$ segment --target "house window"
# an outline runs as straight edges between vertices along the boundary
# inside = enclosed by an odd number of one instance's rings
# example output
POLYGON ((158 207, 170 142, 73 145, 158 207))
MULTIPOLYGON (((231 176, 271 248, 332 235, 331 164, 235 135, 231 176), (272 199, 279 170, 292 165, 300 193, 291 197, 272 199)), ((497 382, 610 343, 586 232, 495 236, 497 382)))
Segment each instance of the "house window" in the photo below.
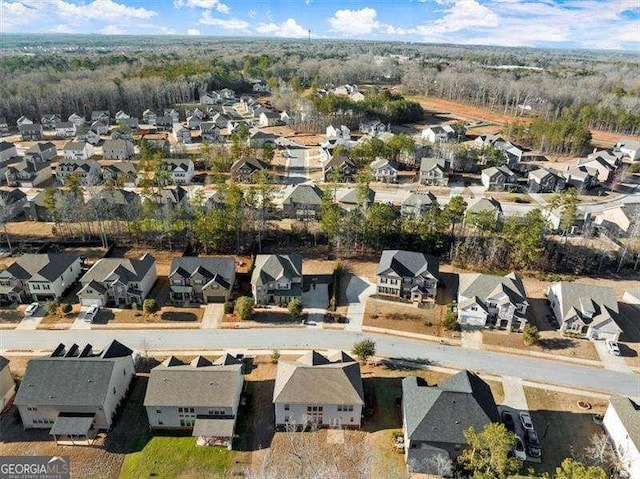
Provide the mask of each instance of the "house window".
POLYGON ((163 425, 163 421, 162 420, 158 420, 158 425, 163 425))
POLYGON ((116 389, 117 388, 113 387, 113 392, 114 396, 116 393, 116 389))
POLYGON ((285 404, 284 406, 284 410, 287 411, 291 410, 290 409, 290 405, 289 404, 285 404))
POLYGON ((127 374, 125 369, 123 369, 123 375, 126 376, 126 374, 127 374))
POLYGON ((161 409, 156 409, 156 413, 159 414, 163 413, 162 412, 161 409))

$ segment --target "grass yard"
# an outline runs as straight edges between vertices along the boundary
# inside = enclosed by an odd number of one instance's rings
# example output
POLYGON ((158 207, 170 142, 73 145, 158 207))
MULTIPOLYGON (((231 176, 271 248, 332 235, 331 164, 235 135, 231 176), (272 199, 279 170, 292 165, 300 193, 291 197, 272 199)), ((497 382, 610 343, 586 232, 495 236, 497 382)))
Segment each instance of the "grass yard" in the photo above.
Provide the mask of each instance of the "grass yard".
POLYGON ((20 322, 24 317, 23 310, 21 311, 14 307, 10 307, 6 308, 0 308, 0 323, 11 324, 16 324, 20 322))
POLYGON ((569 357, 598 361, 599 359, 597 352, 593 344, 587 340, 568 338, 555 331, 541 331, 541 341, 540 345, 532 346, 525 345, 521 333, 511 333, 500 331, 490 331, 486 330, 482 331, 483 339, 483 348, 490 350, 500 350, 504 348, 516 349, 525 354, 532 351, 569 357))
POLYGON ((156 435, 149 440, 140 451, 129 454, 125 457, 120 474, 120 478, 160 477, 164 479, 177 478, 222 478, 226 476, 232 462, 233 452, 225 448, 211 447, 197 447, 195 437, 163 436, 156 435))
POLYGON ((594 422, 593 414, 604 414, 608 401, 587 396, 572 395, 536 388, 524 387, 525 394, 533 421, 541 441, 543 453, 543 463, 535 467, 542 471, 552 472, 565 458, 570 457, 575 453, 580 454, 588 444, 593 434, 604 431, 602 427, 594 422), (581 400, 586 400, 592 405, 591 409, 587 411, 580 409, 576 403, 581 400))
POLYGON ((365 307, 363 322, 364 326, 369 326, 427 335, 439 336, 444 334, 449 335, 454 332, 446 331, 441 327, 441 321, 444 314, 444 308, 438 304, 434 307, 430 309, 422 308, 418 308, 398 302, 381 301, 374 298, 368 298, 365 307))

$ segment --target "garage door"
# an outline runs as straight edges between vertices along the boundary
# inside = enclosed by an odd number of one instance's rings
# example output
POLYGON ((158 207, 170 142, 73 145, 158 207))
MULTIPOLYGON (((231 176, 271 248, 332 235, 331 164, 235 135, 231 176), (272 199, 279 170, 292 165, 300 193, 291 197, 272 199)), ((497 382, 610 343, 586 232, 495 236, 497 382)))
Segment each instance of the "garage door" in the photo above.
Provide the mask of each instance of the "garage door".
POLYGON ((104 306, 102 300, 100 299, 82 299, 81 304, 83 306, 100 306, 100 307, 104 306))
POLYGON ((225 297, 223 296, 207 296, 206 298, 206 302, 209 303, 221 303, 225 302, 225 297))
POLYGON ((460 324, 472 326, 480 326, 480 327, 484 326, 484 321, 482 318, 466 315, 462 315, 460 318, 460 324))
POLYGON ((617 334, 613 333, 606 332, 600 331, 594 331, 593 335, 593 339, 596 340, 609 340, 616 341, 617 339, 617 334))

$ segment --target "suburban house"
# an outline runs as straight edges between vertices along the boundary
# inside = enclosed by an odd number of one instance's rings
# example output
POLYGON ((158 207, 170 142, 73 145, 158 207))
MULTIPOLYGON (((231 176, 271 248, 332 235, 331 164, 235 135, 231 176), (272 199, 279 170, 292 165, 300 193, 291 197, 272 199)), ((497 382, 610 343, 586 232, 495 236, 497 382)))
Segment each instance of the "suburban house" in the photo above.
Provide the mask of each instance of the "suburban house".
POLYGON ((640 159, 640 141, 627 138, 623 138, 619 140, 615 147, 615 150, 619 151, 629 158, 633 161, 640 159))
POLYGON ((606 230, 605 232, 615 237, 632 237, 640 231, 640 204, 633 203, 623 204, 610 206, 599 212, 594 214, 594 218, 593 223, 601 228, 606 230))
POLYGON ((17 150, 15 145, 11 143, 2 141, 4 142, 0 142, 0 162, 2 162, 17 156, 17 150))
POLYGON ((247 141, 247 145, 251 148, 261 148, 267 145, 275 146, 275 142, 278 137, 271 133, 266 132, 259 130, 255 130, 257 131, 252 131, 247 141))
POLYGON ((286 304, 293 299, 300 299, 302 294, 302 256, 298 254, 282 255, 276 254, 272 255, 258 254, 255 259, 251 281, 253 298, 256 304, 286 304))
POLYGON ((102 171, 98 162, 92 159, 88 160, 78 160, 74 159, 70 160, 64 159, 66 160, 60 160, 56 169, 56 178, 61 185, 64 185, 70 175, 77 175, 82 185, 94 185, 100 183, 102 176, 102 171))
MULTIPOLYGON (((27 218, 32 221, 37 221, 50 222, 54 220, 52 213, 50 210, 49 199, 46 190, 40 189, 36 195, 32 198, 27 200, 27 204, 25 206, 25 214, 27 218)), ((64 193, 62 189, 55 189, 53 196, 56 206, 56 210, 61 207, 64 200, 64 193)))
POLYGON ((220 141, 222 130, 215 121, 203 121, 200 125, 201 134, 200 135, 203 142, 207 142, 212 143, 220 141))
POLYGON ((49 161, 42 161, 38 156, 25 156, 20 163, 15 164, 8 166, 5 172, 5 177, 8 185, 29 188, 37 187, 48 180, 52 177, 52 170, 49 161))
POLYGON ((499 422, 499 415, 495 401, 489 385, 474 373, 464 370, 433 386, 429 386, 422 378, 411 376, 402 379, 402 411, 405 459, 409 472, 413 474, 434 474, 440 477, 442 471, 437 464, 446 464, 450 461, 454 461, 467 444, 464 432, 471 427, 480 432, 487 424, 499 422))
POLYGON ((159 151, 168 156, 171 153, 170 148, 170 142, 167 140, 166 133, 162 133, 158 134, 148 134, 144 135, 142 139, 146 142, 148 146, 154 150, 159 151))
POLYGON ((0 272, 0 304, 6 304, 23 303, 33 301, 59 300, 80 275, 82 262, 80 256, 64 253, 48 253, 44 254, 26 254, 19 257, 4 270, 0 272))
POLYGON ((205 105, 211 105, 219 102, 220 98, 217 92, 213 92, 209 93, 205 92, 200 94, 199 100, 200 104, 205 105))
POLYGON ((439 264, 437 259, 423 253, 400 250, 383 250, 376 273, 376 293, 382 295, 408 299, 413 302, 434 301, 436 296, 439 271, 439 264))
POLYGON ((573 282, 560 281, 551 285, 546 289, 547 299, 560 330, 575 333, 592 340, 607 339, 617 341, 622 330, 616 322, 619 312, 615 289, 609 287, 573 282))
POLYGON ((457 139, 457 133, 450 125, 446 124, 430 126, 421 131, 421 138, 432 143, 442 143, 451 141, 457 139))
POLYGON ((374 137, 381 133, 385 132, 390 130, 387 125, 378 120, 372 120, 374 121, 364 122, 359 125, 359 131, 367 135, 374 137))
POLYGON ((275 409, 275 422, 276 428, 315 426, 320 428, 325 427, 356 429, 360 428, 364 402, 364 395, 359 363, 342 351, 325 355, 313 350, 294 361, 278 361, 273 398, 275 409))
POLYGON ((469 219, 475 215, 482 214, 490 214, 494 217, 496 221, 501 221, 503 217, 502 207, 498 201, 492 198, 486 198, 482 197, 470 201, 465 212, 465 223, 468 225, 473 226, 473 221, 469 219))
POLYGON ((115 162, 104 166, 102 169, 103 178, 105 182, 111 185, 117 185, 127 187, 131 187, 136 186, 138 178, 138 172, 136 164, 132 162, 115 162))
POLYGON ((144 400, 144 404, 151 429, 162 430, 191 431, 200 446, 222 446, 231 450, 235 431, 235 426, 244 382, 241 360, 226 354, 214 363, 200 355, 187 364, 172 356, 151 370, 144 400))
POLYGON ((91 128, 84 133, 77 135, 76 139, 80 141, 85 141, 89 143, 94 146, 98 145, 101 141, 101 137, 97 130, 91 128))
POLYGON ((538 168, 540 169, 533 170, 528 173, 528 190, 532 193, 551 193, 558 192, 564 189, 565 185, 565 179, 562 173, 552 168, 538 168))
POLYGON ((157 116, 155 112, 151 109, 147 109, 143 111, 142 117, 143 123, 150 125, 155 125, 157 116))
POLYGON ((458 321, 462 326, 475 327, 484 327, 493 326, 509 330, 522 330, 527 322, 526 315, 529 304, 524 286, 519 276, 512 272, 505 276, 472 273, 459 275, 459 286, 457 299, 458 307, 458 321))
POLYGON ((42 140, 43 136, 43 128, 41 124, 24 124, 19 126, 19 131, 21 135, 22 140, 27 141, 37 141, 42 140))
POLYGON ((106 110, 97 110, 91 112, 91 120, 92 122, 96 121, 100 121, 106 123, 108 126, 111 120, 110 113, 110 111, 106 110))
POLYGON ((8 123, 6 119, 6 117, 0 117, 0 137, 5 136, 9 136, 10 132, 8 123))
POLYGON ((175 187, 165 187, 158 191, 154 191, 150 194, 146 195, 145 199, 157 205, 163 205, 161 206, 169 205, 174 208, 183 208, 187 209, 189 206, 187 191, 179 185, 175 187))
POLYGON ((442 158, 424 157, 420 161, 419 182, 424 185, 443 186, 447 186, 449 180, 450 162, 442 158))
POLYGON ((73 138, 76 134, 76 127, 73 123, 69 122, 61 122, 56 125, 55 130, 55 136, 58 138, 73 138))
POLYGON ((82 306, 88 306, 95 305, 99 306, 114 305, 118 307, 127 306, 134 304, 141 305, 155 283, 157 278, 156 263, 154 257, 146 253, 139 259, 115 258, 103 258, 97 261, 80 280, 81 288, 77 295, 82 306))
POLYGON ((375 196, 375 192, 370 188, 368 188, 366 197, 361 197, 357 189, 358 188, 337 188, 335 195, 335 200, 339 207, 347 211, 351 211, 357 209, 365 209, 374 202, 375 196))
POLYGON ((624 155, 621 151, 614 150, 614 151, 605 150, 601 150, 593 149, 595 150, 586 157, 590 160, 599 158, 609 164, 612 168, 616 169, 622 164, 622 160, 624 155))
POLYGON ((375 181, 384 182, 389 182, 396 183, 398 176, 398 170, 396 166, 389 160, 385 159, 375 159, 370 165, 370 169, 373 177, 375 181))
POLYGON ((584 165, 579 165, 579 166, 568 168, 563 174, 565 178, 566 185, 575 188, 579 191, 586 191, 598 185, 598 181, 599 171, 591 167, 584 165))
POLYGON ((260 127, 268 127, 278 125, 280 122, 280 114, 272 110, 266 109, 260 113, 258 123, 260 127))
POLYGON ((27 149, 25 153, 25 157, 34 157, 42 161, 49 161, 55 158, 57 154, 57 150, 55 144, 48 142, 38 143, 27 149))
POLYGON ((25 429, 37 428, 42 429, 50 429, 49 433, 58 441, 68 444, 90 444, 98 431, 111 429, 117 409, 124 399, 135 374, 132 350, 114 339, 100 354, 94 354, 89 343, 81 349, 76 343, 67 348, 64 344, 60 344, 50 355, 29 360, 14 402, 18 409, 25 429))
POLYGON ((254 176, 257 172, 265 169, 264 163, 257 159, 246 158, 244 159, 240 159, 234 162, 230 169, 231 178, 235 181, 243 183, 252 183, 254 180, 254 176))
POLYGON ((583 167, 588 169, 592 169, 597 172, 596 177, 599 183, 605 183, 612 179, 614 172, 615 174, 616 167, 611 165, 610 163, 600 156, 597 157, 581 159, 578 162, 578 167, 583 167))
POLYGON ((41 116, 40 122, 44 129, 51 130, 55 130, 57 125, 62 122, 61 115, 57 114, 45 114, 41 116))
POLYGON ((355 163, 350 158, 339 156, 335 156, 322 165, 323 173, 324 182, 340 181, 338 182, 351 182, 357 170, 355 163))
POLYGON ((134 191, 125 190, 120 188, 107 188, 103 187, 99 191, 91 196, 87 201, 87 205, 92 207, 92 211, 95 211, 97 216, 105 219, 114 220, 116 219, 127 220, 138 217, 142 210, 142 204, 140 196, 134 191))
POLYGON ((72 123, 76 126, 76 128, 84 124, 85 124, 86 120, 84 116, 78 115, 77 113, 73 113, 68 117, 68 121, 72 123))
POLYGON ((252 90, 253 92, 262 93, 270 93, 270 89, 268 85, 263 81, 261 80, 257 80, 259 81, 253 81, 252 84, 252 90))
POLYGON ((9 364, 9 360, 3 356, 0 356, 0 400, 1 398, 0 407, 0 412, 3 412, 15 394, 15 381, 10 370, 9 364))
POLYGON ((0 222, 8 222, 20 216, 24 211, 25 206, 27 202, 27 195, 19 189, 15 188, 10 190, 0 190, 0 222))
POLYGON ((133 158, 135 155, 134 146, 131 141, 124 139, 114 139, 110 140, 106 140, 103 145, 102 149, 104 158, 112 160, 127 160, 133 158))
POLYGON ((402 200, 400 212, 402 216, 415 219, 421 218, 434 204, 437 204, 437 198, 431 192, 423 193, 411 192, 402 200))
POLYGON ((173 184, 190 184, 193 178, 195 172, 194 169, 194 162, 190 159, 176 159, 166 158, 162 160, 164 168, 166 169, 170 180, 173 184))
POLYGON ((627 303, 635 308, 640 310, 640 287, 635 288, 631 288, 625 291, 622 298, 623 302, 627 303))
POLYGON ((192 142, 191 133, 190 129, 186 127, 179 123, 175 123, 172 130, 173 136, 178 143, 186 144, 190 144, 192 142))
POLYGON ((92 122, 90 127, 90 131, 94 131, 97 135, 104 135, 108 134, 109 130, 109 125, 108 121, 104 120, 96 120, 92 122))
POLYGON ((173 130, 174 118, 168 115, 161 116, 155 117, 154 124, 156 128, 156 131, 161 132, 170 132, 173 130))
POLYGON ((603 426, 612 444, 614 449, 625 468, 629 479, 640 479, 640 406, 635 402, 629 398, 617 395, 610 397, 608 406, 603 419, 603 426))
POLYGON ((25 116, 21 116, 21 117, 17 119, 16 124, 19 127, 24 125, 28 125, 33 124, 33 121, 28 118, 25 116))
POLYGON ((187 116, 185 124, 188 129, 190 130, 194 130, 199 129, 202 122, 202 117, 197 115, 189 115, 191 116, 187 116))
POLYGON ((63 151, 63 155, 64 159, 71 160, 86 160, 93 156, 94 152, 93 146, 87 142, 71 141, 64 146, 63 151))
POLYGON ((502 191, 506 189, 517 187, 517 177, 510 169, 505 166, 499 166, 497 167, 490 167, 481 171, 481 181, 486 191, 487 190, 493 190, 502 191))
POLYGON ((232 257, 218 257, 214 258, 206 257, 181 257, 172 260, 169 276, 170 291, 169 296, 172 302, 176 304, 201 303, 224 303, 229 299, 235 283, 235 263, 232 257))
POLYGON ((297 219, 312 219, 317 217, 319 213, 323 197, 323 193, 321 189, 315 185, 307 184, 299 184, 287 188, 284 194, 284 198, 282 202, 283 217, 297 219))
POLYGON ((343 125, 329 125, 326 129, 326 140, 335 140, 339 139, 346 140, 351 140, 351 134, 350 130, 347 126, 343 125))
POLYGON ((119 110, 119 111, 115 113, 114 118, 116 122, 117 123, 122 120, 130 119, 131 118, 129 114, 128 114, 122 110, 119 110))
POLYGON ((163 112, 164 116, 168 116, 172 118, 173 122, 175 123, 180 121, 180 115, 178 111, 174 109, 170 109, 166 108, 163 112))

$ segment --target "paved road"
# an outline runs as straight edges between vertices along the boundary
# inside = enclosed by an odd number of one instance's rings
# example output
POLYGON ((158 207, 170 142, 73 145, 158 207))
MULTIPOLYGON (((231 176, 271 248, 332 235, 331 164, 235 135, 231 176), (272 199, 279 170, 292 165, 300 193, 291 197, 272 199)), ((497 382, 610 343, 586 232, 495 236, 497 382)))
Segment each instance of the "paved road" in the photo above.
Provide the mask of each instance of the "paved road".
POLYGON ((366 337, 376 341, 378 354, 387 357, 428 360, 433 364, 458 368, 464 368, 492 374, 519 377, 540 382, 557 384, 571 387, 593 389, 640 398, 640 376, 633 374, 575 365, 534 358, 483 351, 476 351, 397 337, 346 331, 314 330, 312 335, 307 329, 286 329, 271 329, 225 330, 88 330, 44 331, 32 330, 0 330, 0 353, 7 350, 51 350, 60 343, 91 343, 97 350, 115 338, 132 348, 150 351, 159 350, 175 350, 254 349, 281 350, 303 348, 338 349, 350 350, 354 342, 366 337))
POLYGON ((306 149, 303 147, 286 148, 286 154, 287 158, 285 167, 286 175, 285 183, 289 185, 295 185, 306 182, 308 180, 306 162, 306 149))

